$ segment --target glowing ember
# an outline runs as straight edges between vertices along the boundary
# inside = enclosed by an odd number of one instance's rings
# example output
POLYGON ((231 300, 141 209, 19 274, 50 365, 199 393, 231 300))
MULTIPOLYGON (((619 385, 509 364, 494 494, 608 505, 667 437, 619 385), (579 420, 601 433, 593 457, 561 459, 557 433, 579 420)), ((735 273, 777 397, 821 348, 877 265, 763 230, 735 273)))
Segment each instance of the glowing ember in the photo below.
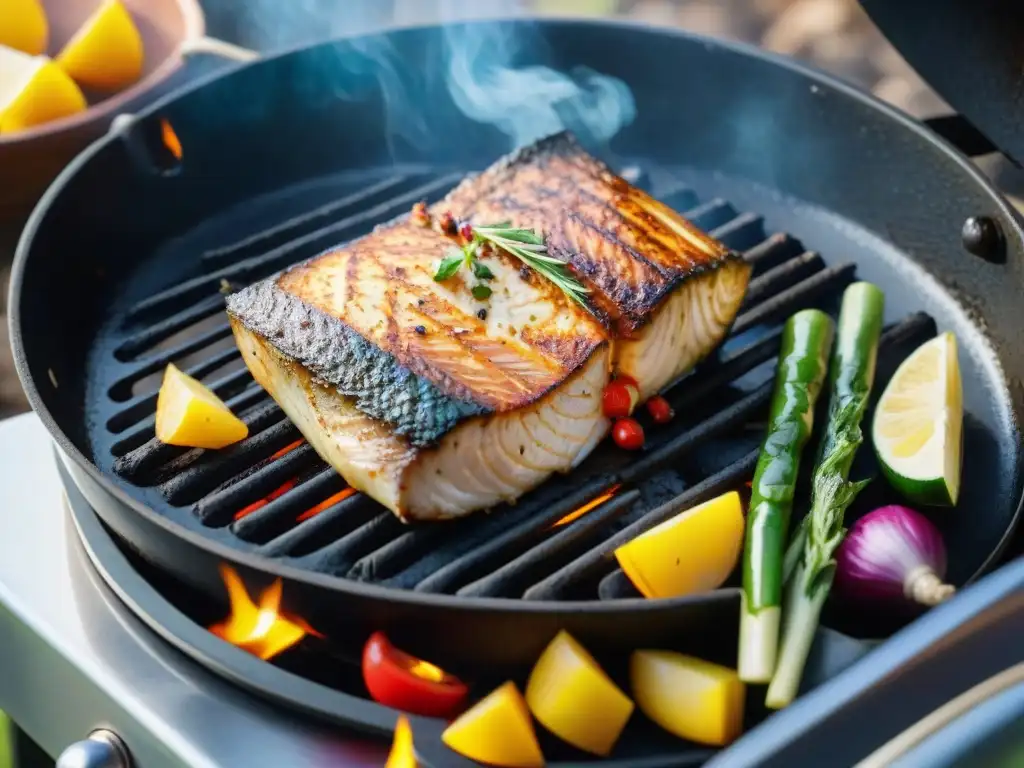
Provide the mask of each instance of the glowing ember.
POLYGON ((300 439, 293 442, 273 454, 268 461, 269 462, 280 458, 304 443, 304 440, 300 439))
POLYGON ((264 660, 270 659, 299 642, 307 633, 307 627, 304 622, 288 618, 279 612, 282 593, 282 581, 278 579, 260 595, 259 605, 252 601, 240 577, 234 569, 227 565, 222 565, 220 570, 229 595, 230 605, 230 614, 224 622, 209 627, 210 632, 232 644, 264 660))
POLYGON ((296 486, 296 479, 292 479, 287 481, 264 498, 250 504, 235 513, 234 520, 239 520, 254 512, 283 495, 296 486))
POLYGON ((405 715, 400 715, 396 724, 392 747, 385 768, 417 768, 418 765, 415 756, 412 730, 405 715))
POLYGON ((305 511, 298 516, 296 522, 302 522, 313 517, 334 505, 356 493, 355 489, 351 488, 346 488, 341 491, 329 497, 315 506, 305 511))
POLYGON ((161 135, 163 142, 166 147, 176 159, 181 160, 183 156, 183 152, 181 142, 170 124, 166 119, 161 119, 160 123, 161 127, 161 135))
POLYGON ((596 497, 582 506, 564 516, 553 524, 552 527, 558 527, 569 523, 581 517, 612 498, 620 488, 622 484, 616 484, 611 487, 604 493, 596 497))

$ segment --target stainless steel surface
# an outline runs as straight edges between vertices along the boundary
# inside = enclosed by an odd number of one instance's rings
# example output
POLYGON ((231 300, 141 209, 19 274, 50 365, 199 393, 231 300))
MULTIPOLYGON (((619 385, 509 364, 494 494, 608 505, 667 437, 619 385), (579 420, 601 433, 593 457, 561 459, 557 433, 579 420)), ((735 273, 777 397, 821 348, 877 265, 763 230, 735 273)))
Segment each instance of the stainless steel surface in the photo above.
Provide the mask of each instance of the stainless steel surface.
POLYGON ((56 768, 131 768, 131 760, 127 748, 116 734, 106 729, 97 729, 85 739, 71 745, 61 753, 56 762, 56 768))
POLYGON ((0 665, 0 707, 52 756, 99 727, 118 733, 131 753, 135 768, 378 768, 385 763, 388 745, 305 721, 275 709, 209 673, 166 644, 125 610, 92 569, 65 510, 51 442, 34 415, 29 414, 0 422, 0 646, 5 649, 0 665))

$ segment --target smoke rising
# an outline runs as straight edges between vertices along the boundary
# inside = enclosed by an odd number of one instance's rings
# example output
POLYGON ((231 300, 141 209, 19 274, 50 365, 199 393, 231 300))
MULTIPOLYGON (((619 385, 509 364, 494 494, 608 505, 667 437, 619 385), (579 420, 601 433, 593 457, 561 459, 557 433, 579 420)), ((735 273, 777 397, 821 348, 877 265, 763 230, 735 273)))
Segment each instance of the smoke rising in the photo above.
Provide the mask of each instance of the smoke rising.
MULTIPOLYGON (((621 80, 580 67, 564 73, 546 66, 517 64, 517 58, 528 50, 530 61, 544 60, 543 42, 529 25, 517 27, 521 32, 512 36, 507 26, 486 19, 524 17, 530 9, 518 0, 291 0, 248 0, 234 5, 229 18, 214 26, 228 29, 233 37, 262 51, 273 51, 396 26, 486 20, 474 26, 471 34, 458 27, 445 28, 435 72, 408 73, 402 54, 383 38, 371 38, 348 46, 345 54, 329 65, 322 57, 319 64, 376 78, 387 100, 389 141, 399 136, 416 146, 427 147, 439 126, 430 124, 431 116, 410 105, 418 104, 415 78, 442 78, 457 108, 472 120, 494 126, 508 137, 512 148, 568 127, 586 142, 604 143, 635 117, 635 104, 628 86, 621 80)), ((341 71, 332 95, 346 98, 341 71)), ((313 80, 322 85, 325 73, 318 72, 313 80)))
POLYGON ((499 24, 487 23, 472 34, 461 34, 459 28, 446 30, 447 66, 446 81, 456 105, 465 115, 478 122, 492 124, 508 136, 513 146, 519 146, 568 127, 587 141, 606 142, 635 117, 635 105, 629 87, 621 80, 580 67, 569 73, 562 73, 545 66, 516 67, 511 64, 525 43, 539 44, 508 34, 499 24))

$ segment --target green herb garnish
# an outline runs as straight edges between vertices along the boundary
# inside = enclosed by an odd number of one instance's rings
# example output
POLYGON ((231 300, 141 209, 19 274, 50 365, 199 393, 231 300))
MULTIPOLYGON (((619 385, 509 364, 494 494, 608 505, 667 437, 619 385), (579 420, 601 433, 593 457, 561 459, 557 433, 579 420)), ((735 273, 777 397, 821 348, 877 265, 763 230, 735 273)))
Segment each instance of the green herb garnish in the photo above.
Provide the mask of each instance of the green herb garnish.
MULTIPOLYGON (((479 258, 481 245, 487 244, 505 251, 515 257, 553 283, 572 300, 589 310, 584 297, 590 292, 570 273, 567 263, 548 253, 543 237, 530 229, 512 228, 508 222, 493 225, 472 227, 472 240, 460 248, 450 248, 436 270, 434 280, 440 282, 454 276, 464 264, 471 269, 476 279, 489 280, 494 278, 494 274, 479 258)), ((485 285, 480 284, 472 288, 473 297, 482 300, 488 298, 493 291, 485 285)))
POLYGON ((476 258, 474 257, 472 264, 473 273, 478 279, 489 280, 494 278, 494 275, 488 267, 476 258))
POLYGON ((457 248, 450 248, 440 263, 434 275, 434 281, 441 282, 455 275, 463 264, 465 256, 462 250, 457 248))
POLYGON ((474 239, 470 246, 479 241, 488 243, 509 253, 553 283, 573 301, 588 309, 585 298, 589 291, 569 272, 567 263, 549 254, 543 238, 533 230, 512 228, 507 221, 496 225, 474 227, 474 239))

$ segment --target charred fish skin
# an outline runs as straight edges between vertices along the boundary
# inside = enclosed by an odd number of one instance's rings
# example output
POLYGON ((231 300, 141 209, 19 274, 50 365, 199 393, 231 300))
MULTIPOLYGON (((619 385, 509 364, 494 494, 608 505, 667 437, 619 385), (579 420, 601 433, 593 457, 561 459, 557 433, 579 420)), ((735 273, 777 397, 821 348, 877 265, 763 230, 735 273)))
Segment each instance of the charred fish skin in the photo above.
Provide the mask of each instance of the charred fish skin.
POLYGON ((601 392, 607 380, 608 348, 601 348, 562 385, 531 405, 513 411, 467 418, 431 447, 414 447, 385 422, 368 416, 333 388, 317 382, 306 368, 284 354, 266 338, 231 317, 231 325, 239 347, 256 381, 272 396, 320 456, 343 476, 347 483, 387 507, 403 522, 446 520, 515 500, 557 472, 567 471, 584 459, 604 437, 609 425, 601 410, 601 392))
POLYGON ((488 412, 479 404, 446 396, 425 379, 414 374, 338 319, 307 304, 292 294, 280 289, 274 277, 248 287, 226 298, 228 315, 252 331, 266 338, 286 356, 306 368, 317 381, 336 389, 339 394, 351 398, 358 408, 369 415, 393 426, 397 434, 407 437, 413 445, 430 445, 463 419, 488 412))
MULTIPOLYGON (((416 224, 407 216, 378 227, 367 236, 317 256, 231 298, 228 310, 247 326, 257 329, 273 342, 289 334, 282 326, 302 321, 303 306, 315 310, 324 330, 322 342, 340 345, 344 363, 357 368, 356 390, 365 383, 396 382, 405 386, 385 403, 364 399, 368 414, 388 421, 420 445, 430 444, 459 420, 484 413, 512 411, 540 399, 586 362, 597 348, 609 344, 604 329, 594 315, 568 298, 556 285, 524 270, 518 258, 502 250, 486 255, 490 296, 485 301, 474 296, 475 276, 469 268, 443 281, 434 280, 437 265, 456 245, 450 237, 416 224), (406 373, 424 380, 430 387, 411 388, 406 373), (421 402, 440 412, 439 417, 422 413, 421 402), (374 356, 371 347, 386 357, 374 356)), ((325 379, 324 353, 308 345, 291 347, 292 357, 325 379)))

